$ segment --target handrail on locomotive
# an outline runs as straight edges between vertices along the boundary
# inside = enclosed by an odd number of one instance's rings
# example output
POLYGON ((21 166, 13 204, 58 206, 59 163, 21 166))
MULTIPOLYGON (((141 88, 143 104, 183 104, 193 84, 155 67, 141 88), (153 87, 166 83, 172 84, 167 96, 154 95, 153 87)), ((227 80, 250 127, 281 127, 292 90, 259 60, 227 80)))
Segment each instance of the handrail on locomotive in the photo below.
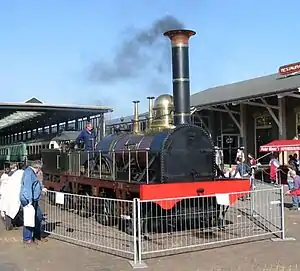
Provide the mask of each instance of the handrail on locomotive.
POLYGON ((128 174, 127 178, 123 175, 127 182, 143 182, 149 184, 150 180, 149 171, 149 164, 153 163, 154 159, 150 159, 149 148, 136 150, 128 149, 123 149, 120 159, 123 159, 123 168, 118 167, 118 159, 116 159, 116 155, 120 155, 120 150, 117 152, 114 150, 108 152, 100 151, 88 151, 72 149, 65 151, 61 150, 56 155, 56 169, 62 171, 66 174, 74 176, 81 176, 83 175, 90 178, 106 179, 115 181, 117 178, 117 173, 122 172, 128 174), (137 158, 141 156, 144 156, 143 161, 146 167, 138 174, 134 167, 139 167, 137 158), (67 168, 62 168, 60 167, 62 157, 67 157, 67 168), (133 175, 138 175, 134 177, 133 175))

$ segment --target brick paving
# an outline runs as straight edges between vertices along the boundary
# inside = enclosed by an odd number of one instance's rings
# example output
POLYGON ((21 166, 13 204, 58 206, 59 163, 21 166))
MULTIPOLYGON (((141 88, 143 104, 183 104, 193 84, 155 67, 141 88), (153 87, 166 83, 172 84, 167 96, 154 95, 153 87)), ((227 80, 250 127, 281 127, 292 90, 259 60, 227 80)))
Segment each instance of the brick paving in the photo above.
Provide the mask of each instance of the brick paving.
MULTIPOLYGON (((154 271, 166 271, 170 270, 175 271, 242 270, 250 271, 251 270, 300 270, 300 258, 299 254, 300 248, 300 212, 286 210, 286 224, 287 236, 295 237, 297 241, 275 242, 268 240, 250 243, 247 243, 202 251, 146 260, 148 267, 146 270, 154 271)), ((30 248, 26 248, 22 245, 21 238, 21 231, 17 230, 6 232, 3 227, 2 223, 0 223, 0 270, 7 271, 16 270, 33 271, 37 270, 44 271, 67 271, 71 270, 92 271, 122 271, 133 270, 127 260, 114 256, 85 248, 76 246, 52 239, 48 242, 38 246, 30 248)))

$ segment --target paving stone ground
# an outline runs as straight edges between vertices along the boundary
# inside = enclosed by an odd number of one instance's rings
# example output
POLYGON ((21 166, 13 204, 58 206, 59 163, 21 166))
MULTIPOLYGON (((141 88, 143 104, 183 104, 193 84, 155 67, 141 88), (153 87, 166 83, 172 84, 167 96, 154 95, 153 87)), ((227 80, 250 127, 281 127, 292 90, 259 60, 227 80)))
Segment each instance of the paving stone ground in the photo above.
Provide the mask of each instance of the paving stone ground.
MULTIPOLYGON (((300 270, 300 212, 286 209, 285 215, 286 229, 287 236, 295 237, 297 241, 272 242, 270 239, 262 241, 222 247, 220 248, 194 252, 160 258, 146 260, 148 267, 146 270, 153 271, 166 271, 170 270, 175 271, 242 270, 248 271, 255 270, 300 270)), ((128 260, 93 250, 65 243, 57 240, 51 239, 47 243, 31 248, 25 248, 21 241, 21 229, 6 232, 0 222, 0 271, 9 271, 13 270, 24 271, 34 271, 38 270, 43 271, 72 271, 77 270, 86 271, 127 271, 132 270, 128 260)))

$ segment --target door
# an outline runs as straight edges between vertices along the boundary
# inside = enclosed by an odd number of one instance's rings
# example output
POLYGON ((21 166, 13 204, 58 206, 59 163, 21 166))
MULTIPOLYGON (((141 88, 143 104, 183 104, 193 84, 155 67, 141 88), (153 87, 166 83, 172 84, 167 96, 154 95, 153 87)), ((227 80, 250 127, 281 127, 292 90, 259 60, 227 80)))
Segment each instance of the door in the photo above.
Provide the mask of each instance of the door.
MULTIPOLYGON (((254 126, 255 132, 254 140, 255 144, 255 157, 258 158, 266 154, 267 153, 261 153, 259 152, 260 146, 261 146, 268 143, 273 140, 272 139, 272 120, 270 114, 266 113, 256 117, 255 120, 254 126)), ((258 161, 262 164, 268 163, 270 158, 271 157, 267 156, 263 158, 258 161)))
POLYGON ((240 135, 234 134, 222 134, 222 145, 224 164, 228 164, 230 165, 235 164, 235 157, 236 159, 237 150, 240 144, 240 135))
MULTIPOLYGON (((266 154, 267 153, 261 153, 259 152, 260 148, 260 146, 264 145, 270 142, 272 138, 272 129, 270 128, 266 128, 264 129, 256 129, 256 157, 258 158, 266 154)), ((268 164, 271 157, 267 156, 262 158, 258 161, 262 164, 268 164)))

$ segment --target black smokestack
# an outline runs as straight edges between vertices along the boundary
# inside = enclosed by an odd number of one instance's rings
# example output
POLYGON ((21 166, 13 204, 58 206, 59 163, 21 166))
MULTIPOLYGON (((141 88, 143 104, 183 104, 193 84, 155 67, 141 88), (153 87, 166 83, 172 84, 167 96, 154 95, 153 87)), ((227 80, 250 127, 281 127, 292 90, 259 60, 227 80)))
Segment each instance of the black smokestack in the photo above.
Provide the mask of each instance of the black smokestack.
POLYGON ((173 86, 174 112, 174 125, 176 126, 182 124, 188 124, 191 122, 190 113, 190 91, 189 68, 189 38, 197 33, 191 30, 171 30, 164 33, 164 35, 169 37, 171 41, 172 47, 172 64, 173 86))

